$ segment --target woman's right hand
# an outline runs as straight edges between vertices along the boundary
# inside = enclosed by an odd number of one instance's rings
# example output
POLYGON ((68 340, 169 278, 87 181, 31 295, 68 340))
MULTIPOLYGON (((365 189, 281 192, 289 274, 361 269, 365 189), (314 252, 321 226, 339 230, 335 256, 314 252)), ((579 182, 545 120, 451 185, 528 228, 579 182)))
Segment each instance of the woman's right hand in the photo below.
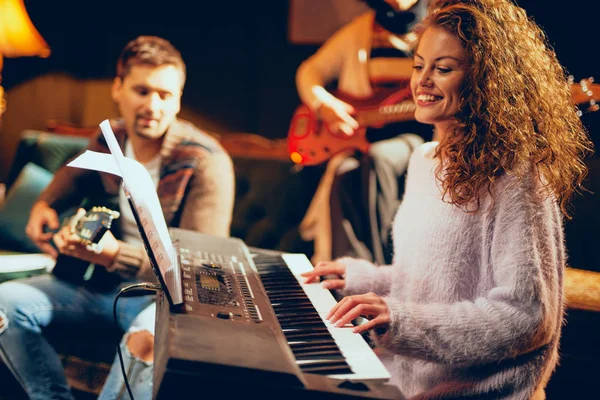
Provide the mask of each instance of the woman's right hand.
POLYGON ((348 136, 354 135, 355 130, 359 128, 359 123, 350 115, 356 111, 353 106, 336 98, 332 98, 330 102, 326 103, 322 103, 318 110, 320 119, 324 122, 332 133, 342 133, 348 136))
POLYGON ((330 290, 341 289, 345 288, 345 281, 344 277, 346 270, 346 266, 340 262, 334 261, 323 261, 316 264, 315 268, 311 271, 301 274, 305 279, 306 277, 305 283, 310 283, 317 282, 322 276, 331 275, 337 276, 339 278, 331 278, 327 279, 322 282, 323 287, 330 290))

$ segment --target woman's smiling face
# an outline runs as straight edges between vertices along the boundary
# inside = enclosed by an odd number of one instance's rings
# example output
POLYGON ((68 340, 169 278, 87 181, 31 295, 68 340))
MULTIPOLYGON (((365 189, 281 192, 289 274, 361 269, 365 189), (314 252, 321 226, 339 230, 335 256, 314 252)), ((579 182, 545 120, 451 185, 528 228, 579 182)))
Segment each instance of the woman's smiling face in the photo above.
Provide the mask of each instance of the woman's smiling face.
POLYGON ((454 123, 461 99, 461 92, 466 74, 466 65, 467 55, 459 39, 445 29, 435 26, 426 29, 422 36, 414 57, 414 67, 411 79, 411 89, 416 106, 415 117, 417 121, 428 124, 434 124, 437 134, 444 134, 450 125, 454 123))

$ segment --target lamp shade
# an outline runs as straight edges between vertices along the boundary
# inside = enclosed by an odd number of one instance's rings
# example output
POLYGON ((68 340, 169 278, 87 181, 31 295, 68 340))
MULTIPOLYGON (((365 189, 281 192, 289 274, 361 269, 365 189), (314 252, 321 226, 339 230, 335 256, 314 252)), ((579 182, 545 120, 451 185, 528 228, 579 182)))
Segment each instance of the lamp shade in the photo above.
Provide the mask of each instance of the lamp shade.
POLYGON ((36 29, 30 19, 26 11, 23 0, 0 0, 0 56, 12 57, 33 56, 48 57, 50 53, 50 49, 45 41, 36 29))

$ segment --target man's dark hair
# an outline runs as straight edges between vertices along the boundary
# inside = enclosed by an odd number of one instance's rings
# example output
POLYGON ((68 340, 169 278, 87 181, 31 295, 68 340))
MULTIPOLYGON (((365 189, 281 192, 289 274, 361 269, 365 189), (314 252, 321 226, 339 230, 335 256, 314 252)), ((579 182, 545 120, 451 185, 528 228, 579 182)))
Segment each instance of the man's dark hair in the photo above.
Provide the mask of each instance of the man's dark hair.
POLYGON ((141 36, 131 41, 125 46, 117 62, 117 77, 123 80, 131 70, 132 66, 139 65, 147 65, 157 67, 167 65, 173 65, 181 71, 182 75, 182 87, 186 78, 186 67, 179 51, 168 41, 159 37, 153 36, 141 36))
POLYGON ((360 0, 363 2, 375 11, 375 19, 382 27, 395 34, 402 35, 409 32, 426 16, 428 0, 418 0, 412 7, 405 11, 399 11, 383 0, 360 0))

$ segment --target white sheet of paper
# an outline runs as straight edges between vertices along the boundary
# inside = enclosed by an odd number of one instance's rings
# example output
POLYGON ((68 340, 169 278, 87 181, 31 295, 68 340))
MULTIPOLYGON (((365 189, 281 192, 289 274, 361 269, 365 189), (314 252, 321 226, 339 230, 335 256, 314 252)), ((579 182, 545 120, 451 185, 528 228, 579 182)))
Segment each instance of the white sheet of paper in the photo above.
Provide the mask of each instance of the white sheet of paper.
POLYGON ((68 166, 99 171, 109 173, 114 175, 121 176, 119 168, 114 157, 110 154, 95 152, 88 150, 68 164, 68 166))
POLYGON ((180 284, 180 272, 177 262, 177 254, 172 242, 152 179, 144 166, 135 160, 124 156, 107 119, 99 124, 112 154, 99 153, 88 150, 67 165, 68 166, 93 170, 110 173, 122 177, 124 190, 130 197, 135 206, 141 226, 147 238, 161 274, 167 285, 174 305, 183 302, 180 284))
POLYGON ((49 270, 55 265, 55 259, 48 255, 39 253, 41 254, 18 254, 0 255, 0 273, 11 273, 44 269, 49 270))

